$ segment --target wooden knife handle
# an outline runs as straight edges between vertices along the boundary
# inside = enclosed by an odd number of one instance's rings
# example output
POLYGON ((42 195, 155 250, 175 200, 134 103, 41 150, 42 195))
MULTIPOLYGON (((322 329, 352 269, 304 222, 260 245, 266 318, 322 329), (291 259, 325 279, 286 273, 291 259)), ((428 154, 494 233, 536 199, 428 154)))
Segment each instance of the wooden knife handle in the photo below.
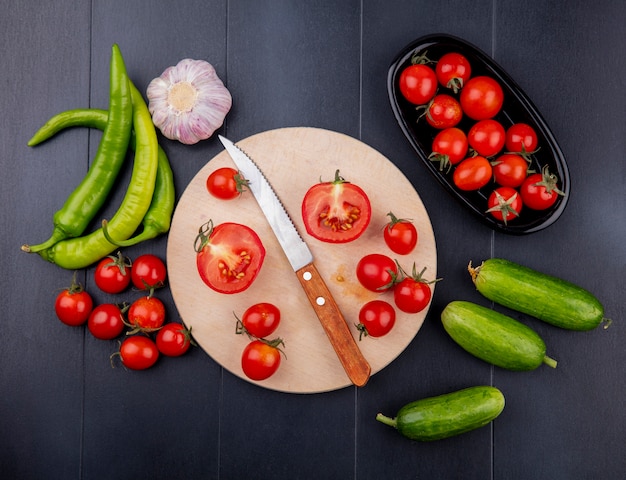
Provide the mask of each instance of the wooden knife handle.
POLYGON ((372 369, 362 354, 338 306, 314 264, 311 263, 296 271, 297 276, 327 335, 343 367, 353 384, 359 387, 365 385, 369 378, 372 369))

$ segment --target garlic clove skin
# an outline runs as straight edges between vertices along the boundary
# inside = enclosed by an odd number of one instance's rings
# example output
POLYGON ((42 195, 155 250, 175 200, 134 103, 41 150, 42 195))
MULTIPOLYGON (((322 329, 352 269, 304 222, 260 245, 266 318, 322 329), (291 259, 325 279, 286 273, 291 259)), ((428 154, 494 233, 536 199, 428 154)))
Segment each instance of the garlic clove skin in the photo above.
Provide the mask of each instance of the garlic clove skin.
POLYGON ((168 67, 161 75, 150 82, 147 89, 148 106, 154 124, 166 138, 190 145, 209 138, 215 131, 223 125, 224 120, 232 105, 232 96, 218 76, 213 66, 204 60, 183 59, 175 66, 168 67))

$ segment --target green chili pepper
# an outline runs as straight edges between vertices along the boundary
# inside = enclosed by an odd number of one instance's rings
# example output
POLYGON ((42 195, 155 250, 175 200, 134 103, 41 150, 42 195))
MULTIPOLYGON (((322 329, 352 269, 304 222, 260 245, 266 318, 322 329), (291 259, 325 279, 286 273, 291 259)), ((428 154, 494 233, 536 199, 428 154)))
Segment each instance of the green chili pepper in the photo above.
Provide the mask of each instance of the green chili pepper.
MULTIPOLYGON (((86 127, 104 130, 103 125, 105 128, 108 120, 108 110, 85 108, 83 109, 74 109, 61 112, 50 118, 35 134, 27 144, 32 147, 41 144, 63 130, 72 127, 86 127)), ((129 105, 133 106, 130 99, 130 92, 128 92, 128 97, 129 105)), ((132 110, 129 116, 132 125, 132 110)))
MULTIPOLYGON (((103 219, 103 232, 108 241, 120 247, 128 247, 157 236, 169 230, 175 201, 175 191, 173 175, 167 155, 159 145, 157 176, 156 174, 155 188, 151 204, 143 220, 143 231, 133 238, 126 240, 120 240, 112 239, 108 232, 108 223, 103 219)), ((77 109, 57 114, 48 121, 49 127, 46 132, 39 137, 40 142, 44 141, 66 128, 81 126, 103 130, 106 126, 108 114, 106 110, 96 109, 77 109)), ((135 149, 135 135, 133 130, 131 134, 130 145, 131 149, 135 149)))
MULTIPOLYGON (((155 128, 146 104, 140 93, 129 80, 133 110, 133 124, 136 135, 136 150, 133 169, 128 189, 118 210, 108 224, 109 233, 112 237, 126 240, 137 230, 149 207, 154 193, 156 176, 158 164, 158 143, 155 128)), ((102 227, 90 234, 82 237, 63 240, 49 248, 38 252, 45 259, 65 269, 78 269, 87 267, 114 251, 118 247, 106 239, 102 227)))
POLYGON ((143 228, 142 232, 135 236, 126 240, 121 240, 112 238, 109 232, 108 222, 103 219, 102 226, 104 235, 109 242, 119 247, 128 247, 153 238, 169 231, 175 200, 175 191, 173 179, 173 173, 166 155, 162 148, 159 146, 158 159, 158 166, 153 197, 148 210, 145 215, 142 222, 143 228))
MULTIPOLYGON (((92 164, 85 177, 67 199, 62 208, 55 213, 53 218, 54 228, 49 240, 37 245, 23 245, 22 250, 29 252, 38 252, 46 249, 63 239, 81 235, 104 203, 124 161, 128 147, 132 124, 132 103, 128 78, 123 58, 117 45, 113 45, 110 66, 110 89, 108 121, 92 164)), ((28 143, 34 145, 47 135, 51 127, 47 122, 28 143)), ((66 117, 71 118, 72 114, 68 113, 66 117)))

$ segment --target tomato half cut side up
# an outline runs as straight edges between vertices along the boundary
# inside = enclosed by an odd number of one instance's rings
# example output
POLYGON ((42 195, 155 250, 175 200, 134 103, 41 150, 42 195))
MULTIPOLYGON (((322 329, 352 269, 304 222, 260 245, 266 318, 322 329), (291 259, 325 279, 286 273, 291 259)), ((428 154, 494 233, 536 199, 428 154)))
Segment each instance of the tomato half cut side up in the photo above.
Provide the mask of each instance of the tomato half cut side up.
POLYGON ((368 196, 359 186, 349 182, 342 178, 337 169, 334 181, 330 182, 323 182, 312 186, 305 194, 302 204, 302 216, 307 233, 321 241, 331 243, 346 243, 354 240, 363 234, 370 222, 371 216, 371 206, 368 196))
POLYGON ((246 290, 253 282, 261 269, 265 256, 265 249, 256 232, 247 226, 228 222, 214 226, 210 219, 207 223, 203 224, 196 238, 194 247, 197 253, 196 260, 198 271, 203 282, 212 289, 220 293, 231 294, 246 290))

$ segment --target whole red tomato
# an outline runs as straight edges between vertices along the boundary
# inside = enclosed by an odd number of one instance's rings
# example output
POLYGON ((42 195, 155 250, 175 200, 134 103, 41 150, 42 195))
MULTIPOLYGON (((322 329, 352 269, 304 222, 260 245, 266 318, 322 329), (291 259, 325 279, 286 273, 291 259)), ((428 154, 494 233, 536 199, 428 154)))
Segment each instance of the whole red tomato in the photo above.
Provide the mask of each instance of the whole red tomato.
POLYGON ((104 303, 96 306, 92 311, 87 322, 88 328, 92 335, 96 338, 104 340, 108 340, 116 338, 123 332, 125 325, 122 310, 117 304, 104 303))
POLYGON ((396 262, 385 255, 377 253, 366 254, 357 264, 356 269, 357 278, 363 287, 371 291, 378 292, 382 292, 391 288, 398 274, 398 270, 396 262))
POLYGON ((159 352, 155 342, 146 336, 142 335, 134 335, 126 338, 122 343, 119 352, 123 365, 128 368, 134 370, 144 370, 153 366, 159 358, 159 352))
POLYGON ((528 176, 520 188, 520 191, 524 205, 534 210, 544 210, 549 208, 554 205, 560 195, 566 195, 558 187, 558 179, 555 175, 550 173, 547 165, 543 168, 541 173, 536 173, 528 176))
POLYGON ((78 326, 84 324, 87 320, 93 308, 93 300, 89 293, 84 290, 82 286, 76 282, 74 277, 71 286, 57 295, 54 306, 56 314, 60 321, 69 326, 78 326))
POLYGON ((453 182, 458 188, 464 191, 470 191, 477 190, 488 184, 492 176, 492 167, 490 163, 485 157, 479 156, 469 157, 456 166, 453 176, 453 182))
POLYGON ((477 154, 486 157, 490 157, 495 155, 501 151, 505 144, 505 130, 501 123, 492 119, 487 119, 476 122, 470 129, 467 136, 469 145, 477 154))
POLYGON ((133 302, 130 306, 127 313, 128 323, 140 330, 147 331, 153 331, 158 329, 164 324, 166 316, 165 307, 161 300, 156 297, 150 295, 141 297, 133 302))
POLYGON ((302 201, 302 216, 307 233, 321 241, 331 243, 345 243, 355 240, 363 234, 370 223, 371 215, 371 205, 367 194, 357 185, 349 182, 342 178, 337 169, 334 181, 318 183, 309 188, 302 201))
POLYGON ((488 200, 488 213, 498 220, 503 221, 505 225, 510 221, 518 217, 522 210, 523 204, 522 199, 518 191, 510 187, 499 187, 492 192, 488 200))
POLYGON ((469 144, 467 137, 464 131, 456 127, 453 127, 444 129, 437 133, 432 143, 432 152, 428 157, 433 161, 439 161, 439 170, 449 172, 452 166, 457 164, 466 158, 469 144))
POLYGON ((419 313, 427 307, 432 297, 432 291, 430 285, 438 280, 428 281, 423 278, 426 267, 419 273, 416 272, 416 267, 414 263, 412 275, 408 276, 403 271, 404 278, 394 286, 393 292, 395 305, 400 310, 406 313, 419 313))
POLYGON ((243 192, 247 183, 238 171, 233 168, 227 167, 222 167, 215 170, 207 177, 206 186, 209 193, 218 199, 229 200, 239 197, 243 192))
POLYGON ((477 76, 470 79, 465 85, 460 94, 460 104, 465 115, 474 120, 482 120, 492 118, 501 110, 504 99, 504 95, 501 85, 494 79, 487 76, 477 76))
POLYGON ((442 56, 437 63, 436 70, 437 79, 441 85, 452 90, 456 93, 464 86, 471 76, 471 65, 467 58, 463 55, 457 52, 449 52, 442 56))
POLYGON ((145 254, 136 258, 131 269, 131 277, 133 284, 137 289, 144 290, 149 290, 162 287, 165 283, 167 275, 166 267, 164 263, 158 256, 151 254, 145 254))
POLYGON ((507 151, 517 153, 532 153, 537 149, 538 143, 538 138, 536 132, 530 125, 523 123, 516 123, 509 127, 506 132, 506 142, 505 142, 507 151))
POLYGON ((437 129, 442 129, 454 127, 461 121, 463 114, 460 103, 453 97, 445 94, 437 94, 428 106, 425 114, 427 122, 433 127, 437 129))
POLYGON ((401 255, 407 255, 414 249, 418 241, 418 233, 416 227, 410 220, 398 218, 391 212, 389 212, 390 221, 385 225, 383 232, 383 237, 386 244, 394 253, 401 255))
POLYGON ((196 239, 195 249, 197 253, 196 260, 197 269, 203 282, 213 290, 220 293, 231 294, 243 291, 250 287, 256 278, 263 264, 265 256, 265 249, 258 235, 249 226, 228 222, 213 226, 212 220, 203 225, 196 239))
POLYGON ((360 340, 363 336, 380 337, 386 335, 394 326, 396 318, 396 314, 394 309, 389 303, 382 300, 372 300, 363 305, 359 312, 359 323, 357 327, 360 332, 360 340))
POLYGON ((529 165, 527 161, 520 155, 512 153, 505 153, 492 162, 494 179, 496 183, 502 186, 515 188, 520 186, 524 181, 528 175, 529 165))
POLYGON ((414 64, 405 68, 401 73, 399 80, 399 85, 400 91, 404 98, 411 103, 417 105, 422 105, 427 103, 434 97, 437 87, 437 78, 435 73, 431 67, 423 64, 414 64))
POLYGON ((94 279, 96 284, 103 292, 113 294, 119 293, 125 290, 129 285, 131 281, 131 261, 119 252, 117 256, 107 256, 98 263, 94 273, 94 279))
POLYGON ((175 322, 171 322, 164 325, 158 332, 156 338, 156 344, 158 349, 161 354, 171 357, 177 357, 185 354, 193 343, 190 330, 186 329, 184 325, 175 322))
POLYGON ((245 348, 242 355, 241 363, 243 371, 247 377, 253 380, 258 381, 267 379, 277 371, 281 362, 281 353, 278 347, 282 344, 282 340, 277 339, 272 341, 256 340, 249 343, 245 348))
POLYGON ((266 302, 262 302, 253 305, 247 308, 238 324, 237 333, 247 333, 257 338, 265 338, 272 334, 279 326, 281 317, 280 310, 274 304, 266 302))

